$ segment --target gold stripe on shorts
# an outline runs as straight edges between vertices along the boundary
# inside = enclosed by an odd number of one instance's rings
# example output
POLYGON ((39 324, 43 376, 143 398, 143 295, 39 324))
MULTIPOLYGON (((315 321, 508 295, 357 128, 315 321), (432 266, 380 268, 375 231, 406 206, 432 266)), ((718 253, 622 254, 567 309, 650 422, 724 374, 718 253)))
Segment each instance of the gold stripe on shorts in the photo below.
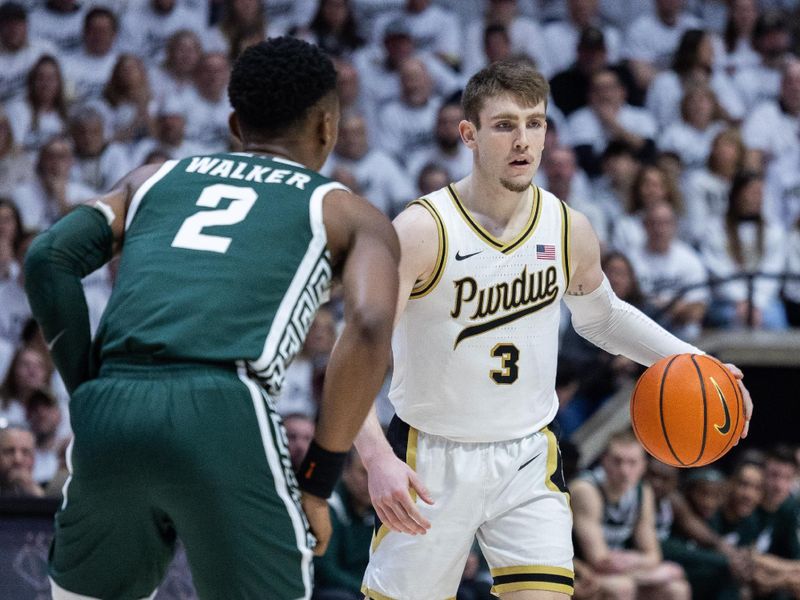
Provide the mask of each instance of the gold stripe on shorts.
POLYGON ((567 568, 536 565, 537 566, 522 566, 504 567, 490 570, 494 583, 491 592, 497 595, 509 592, 529 589, 534 590, 554 591, 570 595, 574 593, 574 572, 567 568))

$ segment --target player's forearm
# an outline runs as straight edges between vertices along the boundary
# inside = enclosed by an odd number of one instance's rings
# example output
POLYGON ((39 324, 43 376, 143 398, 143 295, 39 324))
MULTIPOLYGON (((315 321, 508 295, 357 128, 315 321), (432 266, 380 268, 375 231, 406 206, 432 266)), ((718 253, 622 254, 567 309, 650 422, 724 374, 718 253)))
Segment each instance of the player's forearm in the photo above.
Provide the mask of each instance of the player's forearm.
POLYGON ((25 287, 33 315, 40 325, 50 348, 53 359, 70 393, 91 376, 89 363, 91 340, 88 310, 81 279, 107 262, 112 254, 113 235, 105 217, 96 209, 84 206, 77 208, 35 239, 28 252, 25 263, 25 287))
POLYGON ((572 314, 572 323, 578 333, 592 343, 612 354, 625 356, 645 366, 649 366, 662 358, 673 354, 690 353, 702 354, 701 350, 681 340, 664 329, 633 306, 621 300, 614 293, 605 277, 602 283, 596 290, 583 296, 564 295, 564 299, 572 314))
POLYGON ((374 406, 369 412, 363 425, 359 431, 355 439, 355 446, 365 466, 370 470, 370 464, 377 458, 388 455, 393 455, 392 449, 385 436, 377 416, 374 406))

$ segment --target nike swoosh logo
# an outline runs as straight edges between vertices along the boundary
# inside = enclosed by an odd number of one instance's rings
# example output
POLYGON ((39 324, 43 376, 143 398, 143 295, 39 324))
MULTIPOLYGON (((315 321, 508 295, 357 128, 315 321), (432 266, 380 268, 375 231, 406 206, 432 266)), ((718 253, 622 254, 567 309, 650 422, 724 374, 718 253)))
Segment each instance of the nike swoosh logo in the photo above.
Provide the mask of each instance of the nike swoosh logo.
POLYGON ((467 254, 462 255, 458 250, 455 256, 455 260, 457 261, 461 261, 469 258, 478 254, 482 252, 484 250, 480 250, 469 254, 467 254))
POLYGON ((63 330, 57 334, 51 341, 46 343, 48 350, 52 352, 53 348, 59 339, 65 332, 67 330, 63 330))
POLYGON ((520 471, 541 455, 541 452, 540 452, 532 458, 527 461, 521 465, 518 469, 518 471, 520 471))
POLYGON ((724 411, 724 422, 722 426, 715 424, 714 427, 720 434, 725 435, 730 431, 731 419, 725 398, 718 384, 713 377, 709 377, 710 380, 718 395, 724 411))

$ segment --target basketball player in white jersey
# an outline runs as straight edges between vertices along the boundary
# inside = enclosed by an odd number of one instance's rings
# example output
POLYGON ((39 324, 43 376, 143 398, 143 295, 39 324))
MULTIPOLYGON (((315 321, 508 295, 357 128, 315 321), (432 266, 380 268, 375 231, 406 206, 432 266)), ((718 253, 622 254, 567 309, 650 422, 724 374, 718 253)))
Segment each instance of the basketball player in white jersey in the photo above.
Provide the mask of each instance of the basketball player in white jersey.
MULTIPOLYGON (((547 427, 559 407, 554 391, 560 299, 567 301, 576 331, 602 348, 648 365, 669 354, 701 351, 676 338, 615 296, 601 269, 598 240, 586 217, 531 183, 541 159, 546 129, 547 80, 526 63, 500 62, 479 71, 467 84, 462 101, 467 119, 458 124, 462 140, 473 152, 472 174, 413 203, 394 220, 402 248, 399 308, 393 344, 395 366, 390 396, 397 414, 385 438, 373 410, 355 442, 368 471, 371 497, 381 523, 377 526, 362 590, 371 600, 440 600, 454 596, 475 534, 490 566, 496 594, 505 600, 539 600, 565 598, 573 593, 571 512, 556 441, 547 427)), ((743 388, 749 420, 753 405, 743 388)))

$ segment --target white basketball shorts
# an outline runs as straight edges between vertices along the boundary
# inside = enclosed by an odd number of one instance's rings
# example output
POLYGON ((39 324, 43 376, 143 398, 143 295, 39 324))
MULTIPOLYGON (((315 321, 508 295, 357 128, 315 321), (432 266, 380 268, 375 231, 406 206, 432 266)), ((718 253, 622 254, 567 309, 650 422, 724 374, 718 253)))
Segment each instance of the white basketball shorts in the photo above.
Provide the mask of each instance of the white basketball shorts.
POLYGON ((414 536, 391 531, 377 521, 371 548, 370 561, 363 580, 362 592, 372 600, 441 600, 455 596, 473 540, 476 536, 493 575, 493 593, 498 594, 527 589, 558 591, 570 595, 573 591, 572 516, 555 435, 546 428, 527 437, 503 442, 481 443, 457 442, 419 431, 394 417, 387 436, 397 455, 416 471, 436 502, 432 507, 415 497, 418 509, 433 525, 426 534, 414 536))

